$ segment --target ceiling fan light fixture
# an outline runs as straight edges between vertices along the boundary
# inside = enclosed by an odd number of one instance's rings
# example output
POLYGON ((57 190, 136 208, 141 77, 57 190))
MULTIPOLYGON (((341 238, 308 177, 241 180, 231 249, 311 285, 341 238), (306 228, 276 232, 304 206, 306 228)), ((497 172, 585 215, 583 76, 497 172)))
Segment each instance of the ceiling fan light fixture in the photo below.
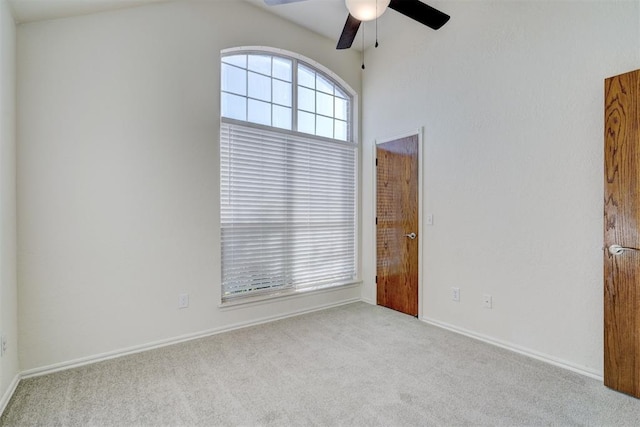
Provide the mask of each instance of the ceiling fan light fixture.
POLYGON ((345 0, 347 9, 352 16, 357 19, 364 22, 373 20, 382 15, 387 8, 391 0, 345 0))

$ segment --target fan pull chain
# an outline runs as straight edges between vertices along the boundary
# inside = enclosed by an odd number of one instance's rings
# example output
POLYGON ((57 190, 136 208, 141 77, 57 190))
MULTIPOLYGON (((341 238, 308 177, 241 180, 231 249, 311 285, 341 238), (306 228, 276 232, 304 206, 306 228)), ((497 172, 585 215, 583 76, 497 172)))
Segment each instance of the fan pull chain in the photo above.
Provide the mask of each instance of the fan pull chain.
POLYGON ((376 10, 375 29, 375 46, 373 47, 377 48, 379 46, 378 39, 378 3, 376 0, 376 10))
POLYGON ((365 44, 365 26, 363 22, 362 29, 362 65, 361 67, 363 71, 365 68, 364 58, 365 52, 365 48, 364 50, 365 44))

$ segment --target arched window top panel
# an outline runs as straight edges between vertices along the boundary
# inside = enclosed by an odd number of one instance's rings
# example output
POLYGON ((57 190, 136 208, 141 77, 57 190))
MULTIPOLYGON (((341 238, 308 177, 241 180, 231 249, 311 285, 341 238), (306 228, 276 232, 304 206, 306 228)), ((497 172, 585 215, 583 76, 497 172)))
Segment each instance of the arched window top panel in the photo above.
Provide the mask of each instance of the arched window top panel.
POLYGON ((273 48, 252 46, 226 49, 221 52, 221 117, 229 119, 243 121, 269 127, 318 136, 335 140, 353 142, 354 138, 354 103, 355 93, 339 76, 320 64, 301 55, 295 53, 273 48))

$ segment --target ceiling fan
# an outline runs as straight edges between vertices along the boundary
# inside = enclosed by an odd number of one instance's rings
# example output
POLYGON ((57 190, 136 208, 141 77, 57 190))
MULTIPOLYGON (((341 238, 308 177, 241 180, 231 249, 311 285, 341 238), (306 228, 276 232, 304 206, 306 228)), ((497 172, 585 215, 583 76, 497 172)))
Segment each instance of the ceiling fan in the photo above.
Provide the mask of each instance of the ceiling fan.
MULTIPOLYGON (((450 16, 418 0, 345 0, 346 5, 349 12, 347 19, 336 48, 339 49, 346 49, 351 47, 361 23, 366 21, 370 21, 376 19, 383 14, 386 9, 390 8, 435 30, 441 28, 450 18, 450 16)), ((278 5, 296 2, 305 0, 263 0, 268 5, 278 5)))

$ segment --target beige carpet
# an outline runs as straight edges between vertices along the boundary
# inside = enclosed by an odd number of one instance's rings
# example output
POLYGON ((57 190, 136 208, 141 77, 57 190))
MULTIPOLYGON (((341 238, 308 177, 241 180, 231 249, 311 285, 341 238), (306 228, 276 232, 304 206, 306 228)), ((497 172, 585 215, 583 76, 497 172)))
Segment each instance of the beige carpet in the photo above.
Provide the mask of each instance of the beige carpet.
POLYGON ((177 425, 287 425, 347 426, 478 425, 640 425, 640 401, 607 389, 598 381, 428 325, 396 312, 362 303, 357 303, 280 321, 22 381, 0 420, 0 424, 9 426, 56 425, 81 426, 177 425))

